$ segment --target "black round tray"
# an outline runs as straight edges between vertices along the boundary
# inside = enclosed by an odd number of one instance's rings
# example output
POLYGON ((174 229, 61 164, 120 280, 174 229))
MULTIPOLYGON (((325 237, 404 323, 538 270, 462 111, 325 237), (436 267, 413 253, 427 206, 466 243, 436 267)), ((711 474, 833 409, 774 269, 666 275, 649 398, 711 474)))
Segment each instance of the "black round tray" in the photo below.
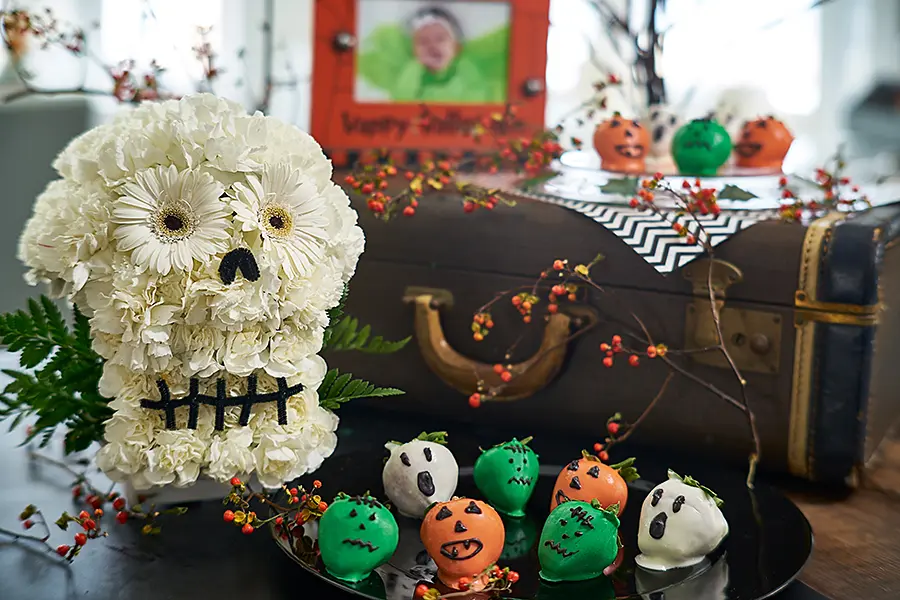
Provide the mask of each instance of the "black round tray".
MULTIPOLYGON (((730 527, 729 535, 717 551, 698 566, 661 573, 643 570, 635 565, 637 528, 641 505, 648 492, 664 478, 668 466, 683 474, 699 476, 696 471, 679 464, 665 465, 643 463, 637 465, 643 477, 630 485, 627 506, 622 515, 620 531, 624 555, 620 567, 610 576, 579 583, 547 584, 538 577, 537 540, 546 517, 555 480, 562 466, 542 465, 538 484, 523 519, 504 518, 507 542, 499 564, 520 572, 521 579, 513 586, 511 598, 550 600, 555 598, 610 600, 614 598, 643 598, 649 600, 758 600, 779 592, 799 574, 813 549, 810 525, 797 507, 773 488, 758 484, 753 491, 747 489, 741 471, 703 472, 702 483, 715 490, 726 501, 723 510, 730 527)), ((394 510, 400 529, 400 545, 389 563, 379 568, 368 580, 351 585, 329 576, 310 544, 310 538, 286 541, 274 536, 280 547, 304 569, 349 593, 378 600, 411 600, 418 583, 431 583, 436 570, 419 539, 419 521, 401 517, 394 510)), ((314 477, 323 481, 326 496, 341 491, 352 494, 368 492, 385 499, 381 481, 382 453, 357 451, 328 459, 315 475, 299 480, 309 489, 314 477)), ((470 467, 462 467, 456 495, 479 498, 470 467)), ((315 527, 306 527, 310 537, 315 538, 315 527)))

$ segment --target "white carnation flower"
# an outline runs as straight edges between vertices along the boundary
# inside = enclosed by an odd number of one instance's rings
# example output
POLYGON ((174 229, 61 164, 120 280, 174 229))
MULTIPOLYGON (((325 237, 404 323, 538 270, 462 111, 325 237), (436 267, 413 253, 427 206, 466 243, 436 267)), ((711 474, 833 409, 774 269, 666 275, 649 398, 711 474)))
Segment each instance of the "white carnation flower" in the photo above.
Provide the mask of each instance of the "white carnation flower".
POLYGON ((203 464, 208 444, 199 438, 196 431, 187 429, 180 430, 166 430, 159 432, 156 441, 156 446, 146 452, 147 462, 147 469, 144 475, 152 485, 163 485, 173 483, 177 486, 185 486, 194 482, 200 474, 200 469, 203 464))
POLYGON ((122 188, 123 195, 115 202, 111 221, 119 225, 113 233, 120 251, 133 251, 132 258, 136 265, 147 266, 161 274, 168 274, 173 267, 183 271, 190 270, 196 261, 204 262, 225 248, 227 220, 226 206, 220 198, 224 188, 208 174, 191 171, 178 171, 173 165, 166 169, 162 167, 138 173, 135 183, 127 183, 122 188))
POLYGON ((235 476, 244 475, 253 471, 255 464, 255 458, 250 448, 253 441, 253 431, 248 427, 242 427, 229 430, 225 435, 214 435, 209 445, 208 456, 209 466, 206 473, 215 480, 224 482, 235 476))

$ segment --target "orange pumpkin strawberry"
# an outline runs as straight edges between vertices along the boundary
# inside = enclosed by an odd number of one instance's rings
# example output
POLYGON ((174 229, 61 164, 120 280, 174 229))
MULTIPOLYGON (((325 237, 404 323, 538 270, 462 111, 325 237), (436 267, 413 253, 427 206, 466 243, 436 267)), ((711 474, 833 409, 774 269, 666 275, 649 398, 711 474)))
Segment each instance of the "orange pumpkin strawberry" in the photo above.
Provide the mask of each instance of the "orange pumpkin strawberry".
POLYGON ((608 171, 638 174, 645 172, 645 157, 650 147, 651 142, 649 132, 636 120, 623 118, 619 113, 615 113, 613 117, 597 125, 593 137, 594 146, 601 158, 601 168, 608 171))
POLYGON ((744 124, 738 141, 734 144, 734 151, 737 156, 735 163, 738 167, 779 170, 792 144, 794 138, 783 122, 770 116, 749 121, 744 124))
POLYGON ((562 502, 573 500, 589 502, 596 499, 604 509, 618 504, 618 514, 621 515, 626 505, 628 494, 627 484, 640 477, 633 465, 635 459, 631 458, 617 464, 607 465, 595 456, 583 451, 583 458, 573 461, 563 468, 556 481, 550 507, 551 511, 562 502))

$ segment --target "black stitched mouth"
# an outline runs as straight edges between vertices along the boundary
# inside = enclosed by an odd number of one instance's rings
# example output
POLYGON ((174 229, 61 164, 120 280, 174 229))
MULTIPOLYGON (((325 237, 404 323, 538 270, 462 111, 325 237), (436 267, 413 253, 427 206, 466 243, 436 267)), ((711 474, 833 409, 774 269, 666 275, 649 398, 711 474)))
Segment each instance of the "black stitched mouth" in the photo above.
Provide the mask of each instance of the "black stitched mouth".
POLYGON ((708 151, 711 150, 710 144, 706 142, 698 140, 689 141, 684 144, 684 148, 700 148, 704 149, 708 151))
POLYGON ((760 152, 762 147, 761 144, 748 142, 739 142, 735 147, 735 152, 740 156, 744 158, 749 158, 760 152))
POLYGON ((370 553, 375 551, 379 548, 368 541, 364 541, 360 539, 344 539, 341 543, 346 544, 353 546, 357 546, 367 548, 370 553))
POLYGON ((552 540, 548 540, 543 544, 550 548, 559 554, 564 558, 570 557, 579 552, 578 550, 574 551, 568 551, 561 547, 560 543, 553 542, 552 540))
POLYGON ((644 156, 644 146, 640 144, 622 144, 614 146, 617 153, 625 157, 632 158, 640 158, 644 156))
POLYGON ((529 477, 520 477, 514 476, 509 478, 508 483, 517 483, 521 485, 527 486, 532 483, 533 479, 529 477))
POLYGON ((555 498, 558 505, 571 500, 565 493, 562 489, 558 489, 555 498))
POLYGON ((475 556, 483 549, 483 544, 478 538, 469 538, 469 539, 453 541, 443 544, 440 549, 440 554, 452 560, 457 561, 466 560, 475 556), (459 547, 461 546, 469 553, 461 554, 459 547))
POLYGON ((248 248, 236 248, 227 253, 221 260, 219 267, 219 274, 222 282, 228 285, 235 281, 238 269, 240 270, 246 280, 255 281, 259 279, 260 273, 258 265, 254 255, 248 248))

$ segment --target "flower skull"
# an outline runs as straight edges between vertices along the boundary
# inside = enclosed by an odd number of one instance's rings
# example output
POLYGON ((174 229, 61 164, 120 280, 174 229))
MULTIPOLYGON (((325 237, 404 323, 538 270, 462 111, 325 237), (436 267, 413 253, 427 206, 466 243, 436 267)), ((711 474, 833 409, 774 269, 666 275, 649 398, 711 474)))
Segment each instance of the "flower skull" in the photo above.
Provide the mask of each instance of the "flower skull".
POLYGON ((105 360, 100 392, 112 399, 113 416, 106 424, 106 445, 98 452, 98 465, 115 480, 130 478, 138 489, 164 484, 189 485, 203 472, 217 480, 255 473, 268 488, 317 468, 335 448, 337 417, 320 406, 315 392, 327 369, 319 353, 330 308, 337 306, 365 243, 347 196, 331 180, 331 165, 312 137, 272 117, 248 114, 238 105, 205 93, 170 101, 142 105, 74 139, 53 164, 60 177, 40 195, 20 241, 19 256, 29 268, 28 280, 49 282, 52 293, 72 300, 89 319, 94 348, 105 360))

